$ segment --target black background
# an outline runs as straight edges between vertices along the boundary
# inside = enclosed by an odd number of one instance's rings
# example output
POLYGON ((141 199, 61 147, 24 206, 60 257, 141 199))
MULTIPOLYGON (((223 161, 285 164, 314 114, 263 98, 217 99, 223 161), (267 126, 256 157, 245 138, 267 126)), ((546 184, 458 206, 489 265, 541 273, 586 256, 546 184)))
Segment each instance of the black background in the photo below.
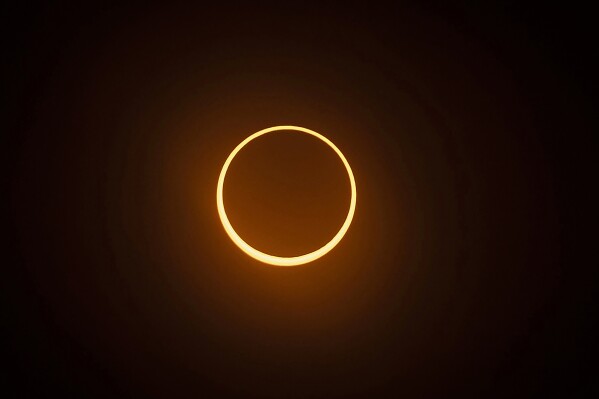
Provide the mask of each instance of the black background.
MULTIPOLYGON (((418 4, 386 5, 154 5, 31 5, 4 9, 5 113, 2 142, 9 230, 2 282, 5 341, 3 398, 73 394, 83 397, 431 397, 442 396, 527 397, 555 393, 587 397, 598 390, 592 369, 597 354, 592 327, 596 312, 590 302, 597 274, 590 259, 590 197, 592 159, 593 31, 589 10, 517 3, 479 6, 418 4), (240 252, 225 235, 216 214, 214 195, 219 169, 232 148, 250 133, 278 124, 301 125, 323 133, 340 147, 351 163, 358 183, 358 209, 348 235, 329 255, 305 267, 279 268, 261 265, 240 252)), ((248 221, 244 230, 267 246, 271 225, 248 221)), ((268 206, 249 210, 256 220, 275 220, 277 212, 268 206)), ((313 178, 330 161, 314 152, 309 161, 313 178)), ((261 151, 266 154, 310 145, 283 141, 261 151)), ((335 200, 311 215, 325 225, 334 208, 335 200)), ((323 171, 319 196, 339 179, 323 171)), ((238 196, 263 193, 250 185, 238 196)), ((312 223, 295 238, 309 239, 312 223)), ((307 220, 299 211, 290 218, 307 220)), ((279 170, 273 163, 258 168, 279 170)))

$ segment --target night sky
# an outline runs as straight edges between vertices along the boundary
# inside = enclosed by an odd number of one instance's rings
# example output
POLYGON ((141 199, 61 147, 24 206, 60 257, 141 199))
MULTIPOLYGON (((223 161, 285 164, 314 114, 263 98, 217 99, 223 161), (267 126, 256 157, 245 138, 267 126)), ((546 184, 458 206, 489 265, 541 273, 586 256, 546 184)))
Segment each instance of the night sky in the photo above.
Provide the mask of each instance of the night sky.
MULTIPOLYGON (((2 279, 4 371, 0 396, 10 398, 74 395, 81 398, 134 397, 262 398, 535 397, 594 397, 599 391, 596 373, 596 310, 591 301, 597 285, 596 265, 590 258, 596 236, 589 193, 597 178, 592 176, 595 69, 592 15, 589 10, 517 2, 478 6, 407 3, 400 5, 264 5, 136 4, 124 5, 49 3, 3 7, 4 112, 2 141, 7 235, 2 279), (306 265, 288 268, 261 264, 240 251, 225 233, 216 210, 216 184, 221 167, 232 149, 250 134, 275 125, 299 125, 324 134, 342 150, 354 171, 358 195, 355 217, 344 239, 327 256, 306 265)), ((239 153, 226 178, 225 201, 232 223, 252 245, 276 255, 298 255, 322 246, 340 228, 349 203, 347 174, 335 154, 312 137, 292 133, 260 138, 239 153)))

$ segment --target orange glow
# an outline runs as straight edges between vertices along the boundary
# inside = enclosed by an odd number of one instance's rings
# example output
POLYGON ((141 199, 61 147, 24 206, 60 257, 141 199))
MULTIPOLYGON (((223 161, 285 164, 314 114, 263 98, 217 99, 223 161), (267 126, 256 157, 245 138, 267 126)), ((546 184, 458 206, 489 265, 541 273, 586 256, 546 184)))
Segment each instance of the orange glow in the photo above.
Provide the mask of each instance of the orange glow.
POLYGON ((218 213, 225 230, 234 243, 247 254, 255 259, 268 264, 279 266, 295 266, 311 262, 325 255, 338 244, 346 233, 352 221, 356 205, 356 187, 355 180, 350 165, 342 153, 332 142, 322 135, 306 128, 294 126, 275 126, 260 131, 251 135, 241 142, 231 153, 226 160, 220 173, 217 185, 217 207, 218 213), (245 242, 236 232, 233 228, 226 214, 223 199, 223 189, 225 177, 228 169, 232 161, 238 152, 246 145, 253 140, 265 134, 285 130, 293 130, 309 134, 319 139, 331 147, 337 154, 343 163, 347 171, 349 177, 351 188, 351 198, 349 210, 346 218, 342 226, 335 236, 327 243, 322 247, 312 252, 300 256, 288 257, 282 257, 270 255, 262 252, 254 248, 245 242))

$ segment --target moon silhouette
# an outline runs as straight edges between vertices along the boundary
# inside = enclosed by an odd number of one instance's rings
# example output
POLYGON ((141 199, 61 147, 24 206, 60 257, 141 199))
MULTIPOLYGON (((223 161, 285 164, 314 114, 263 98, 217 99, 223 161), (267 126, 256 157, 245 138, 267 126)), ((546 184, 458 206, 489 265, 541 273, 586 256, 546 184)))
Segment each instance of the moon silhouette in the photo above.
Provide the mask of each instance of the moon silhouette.
POLYGON ((223 166, 218 179, 216 196, 218 213, 221 221, 226 232, 233 242, 243 251, 252 258, 264 263, 277 266, 295 266, 305 264, 316 260, 325 255, 335 247, 341 240, 348 230, 353 218, 356 206, 356 185, 354 176, 351 168, 347 160, 340 150, 328 139, 324 136, 316 132, 306 128, 294 126, 276 126, 261 130, 251 135, 244 140, 230 153, 223 166), (274 132, 284 131, 291 130, 309 134, 319 139, 333 149, 342 161, 346 169, 350 181, 351 191, 351 195, 350 206, 345 220, 340 229, 330 241, 320 248, 312 252, 298 256, 290 257, 283 257, 271 255, 260 251, 252 247, 239 236, 231 224, 227 216, 223 200, 223 191, 224 183, 227 171, 232 161, 241 149, 253 140, 263 135, 274 132))

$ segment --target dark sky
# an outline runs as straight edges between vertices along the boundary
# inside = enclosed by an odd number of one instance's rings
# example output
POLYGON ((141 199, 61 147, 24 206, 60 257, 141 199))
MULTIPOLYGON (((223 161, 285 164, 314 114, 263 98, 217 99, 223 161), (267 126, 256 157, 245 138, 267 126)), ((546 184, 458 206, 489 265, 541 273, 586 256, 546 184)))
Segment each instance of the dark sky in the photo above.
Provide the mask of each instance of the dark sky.
MULTIPOLYGON (((424 4, 336 6, 298 4, 202 6, 198 4, 74 5, 61 4, 10 6, 2 11, 5 65, 3 94, 7 97, 2 141, 9 235, 2 280, 4 345, 3 356, 9 371, 2 378, 3 397, 42 397, 71 394, 83 397, 383 398, 388 397, 534 397, 557 393, 565 397, 591 397, 599 388, 591 367, 597 358, 592 301, 598 276, 590 258, 591 218, 592 120, 594 31, 589 10, 519 3, 478 6, 424 4), (217 216, 215 195, 218 173, 230 151, 249 134, 274 125, 299 125, 327 135, 343 152, 353 168, 359 190, 356 216, 344 240, 326 256, 305 266, 286 268, 266 266, 244 255, 227 237, 217 216)), ((347 209, 347 180, 333 153, 307 137, 289 134, 254 143, 233 163, 226 191, 233 222, 253 245, 285 256, 316 248, 335 232, 347 209)))

